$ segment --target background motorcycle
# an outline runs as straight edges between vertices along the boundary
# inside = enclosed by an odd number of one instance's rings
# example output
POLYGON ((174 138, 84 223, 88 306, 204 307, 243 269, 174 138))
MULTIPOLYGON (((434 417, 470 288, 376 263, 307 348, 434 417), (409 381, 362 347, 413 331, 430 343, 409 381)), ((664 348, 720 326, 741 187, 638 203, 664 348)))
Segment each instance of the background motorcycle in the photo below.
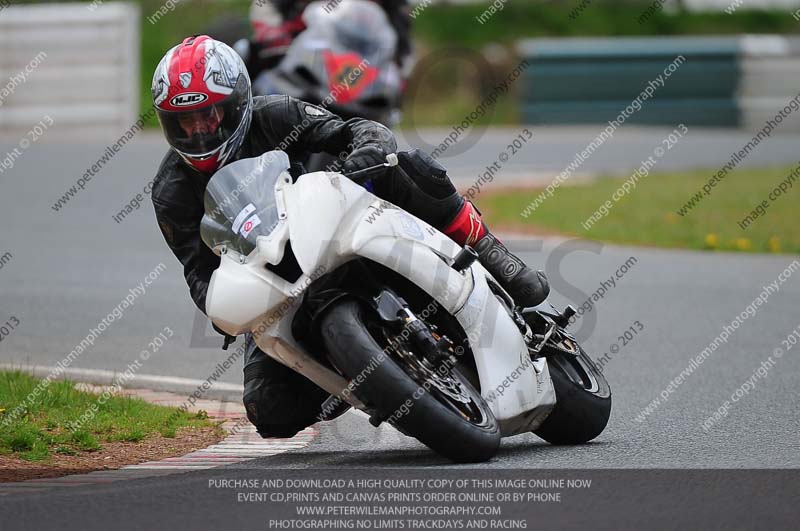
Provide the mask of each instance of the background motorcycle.
MULTIPOLYGON (((222 257, 220 267, 214 272, 207 295, 207 313, 216 325, 232 336, 250 332, 262 351, 307 377, 332 395, 323 410, 342 400, 367 413, 375 427, 385 421, 458 463, 484 461, 496 454, 501 438, 531 431, 553 444, 574 444, 589 441, 603 431, 611 410, 609 384, 564 327, 574 311, 558 312, 548 303, 521 310, 478 262, 474 250, 461 247, 433 227, 374 195, 354 182, 369 176, 369 169, 347 176, 323 171, 304 175, 292 182, 287 154, 275 150, 258 158, 236 161, 217 172, 208 184, 201 230, 205 243, 222 257)), ((395 154, 387 165, 399 163, 395 154)), ((399 155, 401 172, 405 154, 399 155)))
MULTIPOLYGON (((402 82, 400 71, 394 59, 397 37, 383 10, 376 3, 366 0, 344 0, 328 13, 323 2, 313 2, 304 10, 303 19, 307 27, 284 49, 267 51, 283 56, 276 67, 260 71, 251 71, 254 94, 286 94, 311 103, 322 105, 345 119, 359 117, 373 120, 391 126, 398 122, 402 82)), ((247 59, 251 53, 249 43, 245 44, 240 41, 235 48, 247 59)), ((247 64, 260 64, 258 60, 247 64)))

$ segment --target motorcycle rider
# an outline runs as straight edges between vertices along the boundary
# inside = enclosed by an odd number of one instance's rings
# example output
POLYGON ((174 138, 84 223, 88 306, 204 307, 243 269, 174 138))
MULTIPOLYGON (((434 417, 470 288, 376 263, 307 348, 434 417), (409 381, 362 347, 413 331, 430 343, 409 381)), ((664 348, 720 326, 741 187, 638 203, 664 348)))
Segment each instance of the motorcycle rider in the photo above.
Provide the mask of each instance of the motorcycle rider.
MULTIPOLYGON (((249 43, 249 49, 246 54, 250 74, 273 68, 281 59, 285 50, 299 33, 306 28, 302 15, 305 9, 312 0, 252 0, 250 18, 254 36, 249 43)), ((395 60, 402 73, 408 69, 407 61, 411 54, 412 48, 410 36, 410 19, 407 0, 373 0, 383 8, 397 36, 397 45, 395 53, 395 60)), ((328 12, 337 7, 341 0, 331 0, 323 4, 323 9, 328 12)), ((237 49, 241 46, 237 42, 237 49)))
MULTIPOLYGON (((312 152, 345 153, 344 172, 348 173, 385 163, 387 155, 398 150, 391 130, 377 123, 358 118, 346 121, 322 108, 282 95, 253 97, 245 64, 232 48, 207 36, 191 36, 167 52, 155 70, 152 87, 154 106, 170 149, 159 167, 151 195, 158 223, 166 242, 183 266, 192 299, 203 313, 210 277, 221 261, 201 240, 200 223, 204 213, 204 191, 213 172, 236 159, 255 157, 273 149, 283 149, 293 162, 290 172, 295 179, 303 173, 302 160, 312 152)), ((374 193, 432 224, 460 244, 473 246, 485 266, 521 306, 533 306, 545 299, 550 289, 542 272, 531 270, 489 232, 477 209, 457 193, 444 168, 427 155, 416 151, 400 155, 401 165, 371 179, 374 193)), ((329 395, 310 381, 271 358, 257 348, 250 334, 245 337, 244 400, 248 417, 263 437, 289 437, 320 419, 321 404, 329 395)))

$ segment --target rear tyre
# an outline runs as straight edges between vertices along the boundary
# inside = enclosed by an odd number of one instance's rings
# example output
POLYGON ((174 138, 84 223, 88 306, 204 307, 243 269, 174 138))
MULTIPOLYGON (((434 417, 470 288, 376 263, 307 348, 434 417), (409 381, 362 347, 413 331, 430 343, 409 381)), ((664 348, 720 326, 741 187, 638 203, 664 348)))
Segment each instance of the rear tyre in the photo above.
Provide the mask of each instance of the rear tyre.
POLYGON ((321 322, 321 335, 335 366, 355 384, 354 394, 405 434, 414 437, 436 452, 456 462, 484 462, 494 456, 500 444, 500 429, 495 417, 477 390, 455 369, 435 384, 423 386, 410 375, 414 374, 419 379, 420 369, 408 366, 405 360, 384 349, 376 340, 382 324, 356 301, 345 300, 336 304, 323 315, 321 322), (459 402, 448 395, 447 390, 466 402, 459 402), (444 393, 439 386, 445 387, 444 393))
POLYGON ((570 445, 586 443, 600 435, 607 425, 611 410, 611 392, 608 382, 589 357, 577 343, 569 342, 570 347, 579 349, 579 355, 564 353, 548 344, 542 352, 546 356, 557 399, 555 407, 545 421, 534 433, 551 444, 570 445))

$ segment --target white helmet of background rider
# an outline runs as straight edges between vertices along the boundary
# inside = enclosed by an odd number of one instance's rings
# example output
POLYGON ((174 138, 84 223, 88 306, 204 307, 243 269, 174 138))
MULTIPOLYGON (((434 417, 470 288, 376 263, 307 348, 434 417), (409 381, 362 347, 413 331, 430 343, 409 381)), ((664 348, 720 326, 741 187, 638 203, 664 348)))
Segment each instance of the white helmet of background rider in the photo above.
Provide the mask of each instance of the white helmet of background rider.
POLYGON ((234 158, 249 130, 253 105, 250 79, 241 57, 230 47, 205 35, 189 37, 167 52, 155 70, 152 86, 153 101, 161 127, 170 146, 190 165, 201 172, 210 174, 234 158))

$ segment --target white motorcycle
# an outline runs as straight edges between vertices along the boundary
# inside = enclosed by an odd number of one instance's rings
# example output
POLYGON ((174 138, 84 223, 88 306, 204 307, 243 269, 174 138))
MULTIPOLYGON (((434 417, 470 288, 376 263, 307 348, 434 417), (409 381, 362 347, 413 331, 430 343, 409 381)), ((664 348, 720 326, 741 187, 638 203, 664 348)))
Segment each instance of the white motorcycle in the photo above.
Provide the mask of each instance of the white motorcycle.
MULTIPOLYGON (((206 313, 219 328, 234 336, 250 332, 261 350, 304 376, 332 395, 323 410, 342 400, 367 413, 373 426, 385 422, 456 462, 488 461, 497 451, 501 438, 531 431, 553 444, 579 444, 597 437, 606 426, 612 405, 608 382, 564 327, 575 311, 570 307, 561 314, 548 303, 522 310, 477 261, 473 249, 461 247, 433 227, 376 196, 355 182, 369 173, 368 169, 349 176, 327 172, 308 173, 292 182, 287 154, 276 150, 255 158, 237 161, 219 170, 208 183, 201 229, 204 242, 221 257, 221 265, 213 274, 207 296, 206 313)), ((385 166, 397 165, 397 156, 390 155, 385 166)))

